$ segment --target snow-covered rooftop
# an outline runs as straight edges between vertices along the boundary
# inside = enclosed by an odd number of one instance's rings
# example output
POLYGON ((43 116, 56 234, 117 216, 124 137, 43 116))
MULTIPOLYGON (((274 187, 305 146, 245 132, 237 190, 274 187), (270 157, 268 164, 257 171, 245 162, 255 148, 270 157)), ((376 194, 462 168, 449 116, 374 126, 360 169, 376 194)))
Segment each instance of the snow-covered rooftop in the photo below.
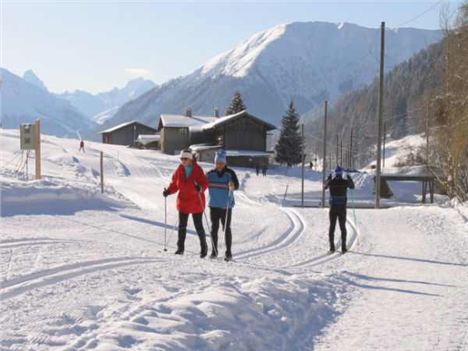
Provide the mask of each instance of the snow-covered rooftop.
POLYGON ((193 116, 189 117, 185 115, 161 114, 160 118, 164 127, 171 127, 178 128, 189 127, 200 126, 211 122, 217 119, 217 117, 205 116, 193 116))
POLYGON ((270 153, 261 151, 253 150, 226 150, 226 156, 237 157, 244 156, 253 157, 268 156, 272 155, 270 153))
POLYGON ((195 145, 190 145, 189 149, 190 148, 193 151, 197 152, 198 151, 202 151, 206 150, 217 149, 222 147, 221 145, 203 144, 193 144, 195 145))
MULTIPOLYGON (((137 124, 145 126, 145 125, 135 120, 132 121, 126 122, 125 122, 105 130, 99 132, 100 134, 113 132, 114 131, 132 124, 137 123, 137 124)), ((146 126, 146 127, 151 128, 153 127, 146 126)))
POLYGON ((276 127, 269 123, 259 118, 252 115, 245 110, 244 110, 237 113, 221 117, 207 116, 194 116, 190 117, 183 115, 162 114, 160 118, 163 126, 168 127, 181 128, 186 127, 192 130, 208 130, 220 125, 226 122, 240 117, 246 115, 256 120, 260 123, 267 125, 270 129, 275 129, 276 127))
POLYGON ((212 122, 204 125, 202 127, 203 130, 207 130, 213 128, 229 121, 240 117, 244 115, 247 115, 261 123, 265 124, 271 129, 275 129, 276 127, 269 123, 264 121, 261 119, 250 114, 245 110, 244 110, 234 114, 228 115, 223 117, 217 118, 212 122))
POLYGON ((120 124, 105 130, 99 132, 100 134, 112 132, 128 125, 130 125, 136 122, 134 119, 133 121, 122 123, 120 124))
POLYGON ((158 134, 140 134, 137 139, 138 142, 144 145, 146 145, 150 143, 160 141, 160 135, 158 134))

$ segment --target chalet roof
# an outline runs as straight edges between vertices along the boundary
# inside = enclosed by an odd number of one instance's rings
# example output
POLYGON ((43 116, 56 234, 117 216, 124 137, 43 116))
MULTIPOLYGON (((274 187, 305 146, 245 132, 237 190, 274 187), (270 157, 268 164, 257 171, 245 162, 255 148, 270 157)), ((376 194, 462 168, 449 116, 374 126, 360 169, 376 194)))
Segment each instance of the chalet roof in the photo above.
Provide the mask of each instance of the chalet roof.
POLYGON ((156 129, 143 124, 135 120, 132 120, 134 121, 125 122, 105 130, 99 132, 99 134, 109 133, 133 124, 135 123, 148 128, 152 129, 156 132, 157 131, 156 129))
POLYGON ((144 145, 146 145, 150 143, 160 141, 160 135, 158 134, 141 134, 137 136, 137 141, 144 145))
POLYGON ((217 117, 203 116, 193 116, 189 117, 185 115, 161 114, 160 118, 160 122, 163 127, 169 127, 178 128, 189 127, 200 126, 212 122, 217 119, 217 117))
POLYGON ((220 145, 216 145, 204 143, 200 144, 194 144, 189 147, 191 150, 196 152, 199 151, 210 150, 222 148, 222 146, 220 145))
POLYGON ((226 156, 235 157, 245 156, 252 157, 260 157, 269 156, 273 153, 270 152, 253 150, 226 150, 226 156))
POLYGON ((265 125, 268 130, 272 130, 277 128, 275 126, 249 113, 245 110, 244 110, 234 114, 233 114, 217 118, 212 122, 203 125, 202 128, 204 130, 215 128, 230 121, 246 116, 247 116, 255 120, 259 123, 265 125))
POLYGON ((259 118, 252 115, 245 110, 242 111, 235 114, 233 114, 221 117, 207 116, 194 116, 190 117, 183 115, 161 114, 160 119, 160 127, 168 127, 181 128, 185 127, 189 128, 193 130, 208 130, 219 126, 230 121, 247 116, 266 126, 267 130, 272 130, 277 128, 275 126, 259 118))
MULTIPOLYGON (((250 157, 262 157, 269 156, 272 154, 271 152, 254 150, 242 150, 230 149, 226 149, 226 156, 235 157, 247 156, 250 157)), ((208 144, 194 144, 189 147, 191 150, 196 152, 201 151, 217 149, 223 148, 224 147, 220 145, 208 144)))

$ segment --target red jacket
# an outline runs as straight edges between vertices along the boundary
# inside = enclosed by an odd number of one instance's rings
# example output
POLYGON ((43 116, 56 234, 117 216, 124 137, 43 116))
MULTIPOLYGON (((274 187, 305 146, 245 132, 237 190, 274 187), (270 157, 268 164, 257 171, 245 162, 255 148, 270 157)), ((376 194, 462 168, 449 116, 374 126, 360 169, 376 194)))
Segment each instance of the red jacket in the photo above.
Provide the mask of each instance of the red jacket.
POLYGON ((195 162, 193 162, 192 171, 188 178, 186 178, 185 173, 184 166, 180 164, 172 176, 172 180, 168 188, 169 194, 176 193, 178 190, 177 203, 177 207, 178 211, 188 214, 195 213, 200 213, 204 211, 205 207, 205 197, 204 192, 208 186, 208 181, 201 167, 195 162), (199 184, 202 190, 198 194, 195 188, 195 183, 199 184))

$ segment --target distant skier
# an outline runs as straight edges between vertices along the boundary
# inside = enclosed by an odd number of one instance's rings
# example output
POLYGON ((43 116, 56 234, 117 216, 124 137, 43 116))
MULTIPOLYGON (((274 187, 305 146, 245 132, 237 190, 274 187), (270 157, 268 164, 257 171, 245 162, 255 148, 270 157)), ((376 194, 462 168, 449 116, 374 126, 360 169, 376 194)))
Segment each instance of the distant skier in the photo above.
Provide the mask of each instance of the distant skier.
POLYGON ((179 212, 179 216, 178 237, 176 254, 182 255, 184 253, 186 234, 186 230, 189 214, 192 214, 193 221, 199 238, 201 250, 200 255, 201 258, 206 257, 208 249, 206 239, 206 235, 203 226, 202 220, 205 207, 205 197, 204 192, 208 186, 207 179, 202 169, 193 158, 193 156, 190 150, 183 150, 180 155, 180 164, 172 176, 172 180, 168 188, 163 190, 163 196, 165 197, 178 191, 177 202, 177 208, 179 212))
POLYGON ((226 166, 226 151, 220 148, 215 155, 215 168, 207 173, 209 193, 210 197, 209 202, 211 222, 212 223, 211 234, 213 241, 213 246, 210 258, 216 258, 218 251, 218 232, 220 221, 225 231, 225 246, 226 244, 225 260, 228 261, 232 259, 232 238, 231 227, 232 209, 235 203, 234 198, 233 191, 239 189, 239 183, 235 172, 226 166))
POLYGON ((259 163, 256 163, 256 175, 258 176, 259 175, 260 167, 259 163))
POLYGON ((330 189, 330 205, 329 218, 330 222, 329 233, 330 253, 335 252, 334 233, 337 219, 338 219, 341 231, 341 247, 342 253, 347 253, 346 242, 347 235, 346 226, 347 191, 347 188, 354 189, 354 183, 351 177, 347 174, 345 180, 343 169, 339 166, 337 166, 333 174, 328 177, 326 182, 324 185, 325 189, 330 189))
POLYGON ((265 163, 262 167, 262 172, 263 176, 266 176, 268 168, 268 165, 266 164, 265 163))
POLYGON ((85 152, 84 146, 84 142, 82 139, 80 142, 79 152, 83 151, 84 154, 85 152))

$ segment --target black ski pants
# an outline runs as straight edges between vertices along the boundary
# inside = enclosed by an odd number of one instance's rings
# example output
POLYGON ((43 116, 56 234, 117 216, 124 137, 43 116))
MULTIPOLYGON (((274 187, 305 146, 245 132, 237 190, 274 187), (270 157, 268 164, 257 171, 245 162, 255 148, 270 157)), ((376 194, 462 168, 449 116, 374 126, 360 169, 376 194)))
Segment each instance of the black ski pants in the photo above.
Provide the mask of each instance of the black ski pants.
MULTIPOLYGON (((201 253, 206 253, 207 251, 206 235, 204 229, 202 220, 203 216, 203 213, 193 213, 192 216, 194 225, 200 241, 201 253)), ((184 251, 184 247, 186 237, 187 225, 189 214, 179 212, 178 240, 177 243, 178 250, 184 251)))
POLYGON ((334 235, 337 219, 338 219, 341 232, 341 246, 342 250, 346 250, 346 240, 347 236, 346 223, 346 205, 331 205, 329 213, 330 226, 329 229, 329 234, 330 250, 335 251, 334 235))
POLYGON ((231 220, 232 214, 232 209, 227 209, 227 221, 225 224, 226 218, 226 209, 224 208, 210 207, 210 214, 212 226, 211 229, 211 235, 216 252, 218 251, 218 233, 220 221, 225 231, 225 235, 226 255, 232 256, 231 250, 232 244, 231 220))

